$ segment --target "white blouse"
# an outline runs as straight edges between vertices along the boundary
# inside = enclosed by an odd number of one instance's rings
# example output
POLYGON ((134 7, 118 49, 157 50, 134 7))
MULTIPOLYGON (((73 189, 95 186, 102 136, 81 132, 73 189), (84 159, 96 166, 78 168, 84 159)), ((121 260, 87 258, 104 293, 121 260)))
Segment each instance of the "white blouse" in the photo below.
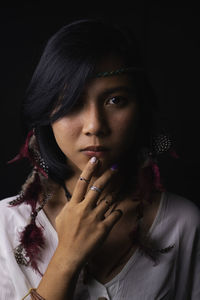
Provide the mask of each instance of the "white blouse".
MULTIPOLYGON (((165 192, 162 196, 156 217, 148 233, 152 239, 158 241, 159 249, 174 245, 174 247, 169 252, 160 254, 159 259, 156 265, 138 249, 134 253, 120 272, 114 278, 104 285, 99 282, 94 278, 90 277, 87 284, 83 284, 81 272, 75 291, 74 300, 96 300, 100 299, 115 300, 167 300, 171 299, 176 300, 200 300, 200 212, 197 206, 189 200, 171 193, 165 192)), ((27 293, 31 287, 36 288, 41 280, 41 276, 29 267, 18 265, 13 254, 13 250, 19 243, 19 232, 28 224, 31 210, 29 205, 24 204, 14 207, 9 207, 9 201, 13 200, 16 196, 0 200, 0 300, 21 300, 27 293)), ((40 261, 38 263, 40 271, 44 273, 52 256, 54 253, 58 243, 57 233, 46 216, 42 209, 37 216, 37 223, 44 228, 44 233, 46 244, 45 249, 41 251, 40 261)))

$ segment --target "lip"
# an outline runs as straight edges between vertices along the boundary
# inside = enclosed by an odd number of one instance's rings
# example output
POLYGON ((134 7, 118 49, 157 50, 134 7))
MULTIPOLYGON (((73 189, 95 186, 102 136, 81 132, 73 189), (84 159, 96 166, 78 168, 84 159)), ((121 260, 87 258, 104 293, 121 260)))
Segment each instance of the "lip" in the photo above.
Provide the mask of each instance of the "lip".
POLYGON ((89 146, 81 150, 85 155, 89 157, 93 157, 94 156, 99 158, 105 156, 109 149, 103 146, 89 146))
POLYGON ((103 146, 99 146, 101 145, 97 146, 89 146, 83 149, 80 150, 83 151, 92 151, 96 152, 103 151, 108 151, 108 148, 107 148, 103 146))

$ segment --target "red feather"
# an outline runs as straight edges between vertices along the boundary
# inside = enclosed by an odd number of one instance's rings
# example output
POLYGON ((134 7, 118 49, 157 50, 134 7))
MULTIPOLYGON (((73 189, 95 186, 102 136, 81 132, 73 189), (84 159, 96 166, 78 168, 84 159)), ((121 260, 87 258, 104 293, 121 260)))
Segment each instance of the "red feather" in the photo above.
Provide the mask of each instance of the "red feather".
POLYGON ((23 158, 30 158, 30 155, 28 147, 30 140, 30 139, 32 136, 34 132, 32 129, 28 134, 24 145, 21 148, 19 152, 19 154, 18 154, 11 160, 7 162, 9 164, 14 162, 23 158))
POLYGON ((20 237, 20 241, 24 248, 26 253, 26 257, 29 259, 31 267, 35 270, 39 272, 41 275, 41 273, 38 268, 37 263, 38 258, 39 260, 39 256, 41 248, 44 248, 45 244, 42 229, 35 224, 35 220, 26 226, 20 237))
POLYGON ((30 130, 28 134, 24 145, 21 148, 18 154, 11 160, 7 162, 9 164, 24 158, 28 158, 33 165, 34 166, 47 178, 48 178, 48 174, 42 169, 37 161, 36 162, 32 154, 29 150, 29 143, 31 138, 34 133, 34 130, 30 130))
POLYGON ((178 159, 176 158, 180 158, 179 157, 175 150, 171 149, 169 152, 172 157, 178 159))
POLYGON ((156 189, 160 191, 164 191, 165 190, 162 184, 161 185, 160 173, 158 165, 154 162, 152 160, 151 165, 154 176, 154 184, 156 189))
POLYGON ((27 204, 31 205, 33 211, 34 209, 35 211, 37 201, 38 199, 38 195, 41 193, 42 189, 40 178, 38 173, 35 173, 35 177, 33 181, 27 188, 24 195, 24 202, 27 204))

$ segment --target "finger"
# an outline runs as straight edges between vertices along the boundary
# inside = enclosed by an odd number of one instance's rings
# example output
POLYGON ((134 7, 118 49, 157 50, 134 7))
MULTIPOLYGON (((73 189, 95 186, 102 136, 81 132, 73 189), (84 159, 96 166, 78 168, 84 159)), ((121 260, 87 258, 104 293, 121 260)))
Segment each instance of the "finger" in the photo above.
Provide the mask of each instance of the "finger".
POLYGON ((115 210, 106 217, 102 222, 107 228, 108 232, 110 232, 114 225, 119 221, 123 214, 122 210, 118 209, 115 210))
POLYGON ((77 182, 75 187, 71 201, 78 202, 82 201, 83 200, 89 184, 91 179, 98 164, 98 160, 96 157, 92 157, 88 162, 86 166, 80 176, 80 177, 77 182))
POLYGON ((89 189, 87 193, 84 201, 85 201, 86 206, 91 207, 96 207, 97 202, 98 200, 101 196, 105 187, 106 187, 113 175, 116 174, 116 170, 110 169, 108 169, 102 176, 97 179, 89 189))
POLYGON ((110 208, 113 202, 113 199, 111 195, 108 195, 108 196, 102 199, 95 209, 95 212, 98 218, 101 220, 105 218, 105 214, 110 208))

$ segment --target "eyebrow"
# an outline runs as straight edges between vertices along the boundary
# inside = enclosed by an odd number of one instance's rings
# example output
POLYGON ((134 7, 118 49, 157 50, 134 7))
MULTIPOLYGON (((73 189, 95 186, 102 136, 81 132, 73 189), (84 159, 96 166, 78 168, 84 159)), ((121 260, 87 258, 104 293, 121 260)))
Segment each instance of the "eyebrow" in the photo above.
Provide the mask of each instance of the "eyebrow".
POLYGON ((105 97, 111 94, 116 92, 120 92, 133 93, 135 91, 134 87, 124 86, 116 86, 118 87, 108 88, 104 90, 104 91, 100 93, 101 95, 101 96, 105 97))

